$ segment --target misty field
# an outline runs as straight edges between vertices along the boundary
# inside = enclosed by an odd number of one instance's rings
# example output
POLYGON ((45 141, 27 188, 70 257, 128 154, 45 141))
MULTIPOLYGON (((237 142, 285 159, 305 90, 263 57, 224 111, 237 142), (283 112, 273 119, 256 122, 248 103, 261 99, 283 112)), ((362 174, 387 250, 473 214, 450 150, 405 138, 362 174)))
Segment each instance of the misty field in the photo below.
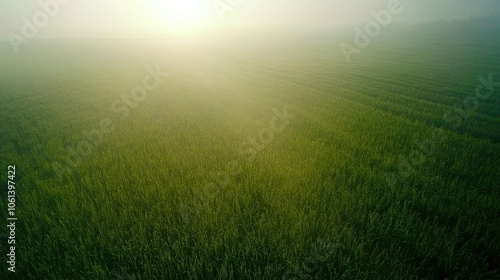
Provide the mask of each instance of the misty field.
MULTIPOLYGON (((500 40, 477 33, 469 40, 439 35, 397 34, 392 37, 382 37, 348 63, 338 48, 339 38, 308 38, 304 40, 245 40, 195 47, 189 44, 162 42, 155 45, 106 39, 89 41, 40 39, 27 45, 20 56, 11 55, 8 42, 1 43, 0 126, 2 185, 7 183, 7 165, 16 165, 17 253, 18 279, 500 279, 500 189, 500 86, 484 87, 477 94, 475 90, 491 73, 493 81, 500 81, 500 40), (132 91, 157 69, 156 86, 139 96, 130 97, 132 91)), ((8 254, 6 226, 2 226, 1 256, 8 254)), ((7 199, 0 200, 1 215, 6 215, 7 199)), ((2 197, 7 197, 7 189, 2 187, 2 197)))

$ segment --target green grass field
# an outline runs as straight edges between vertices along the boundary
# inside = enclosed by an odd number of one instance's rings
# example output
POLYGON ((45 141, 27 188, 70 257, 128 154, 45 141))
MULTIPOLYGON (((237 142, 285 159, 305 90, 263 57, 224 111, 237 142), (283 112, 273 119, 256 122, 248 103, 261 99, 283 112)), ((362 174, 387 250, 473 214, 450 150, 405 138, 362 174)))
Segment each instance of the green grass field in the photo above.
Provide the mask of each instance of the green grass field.
MULTIPOLYGON (((8 42, 1 43, 0 98, 1 188, 0 212, 5 222, 7 213, 7 166, 16 166, 16 279, 500 279, 500 181, 500 88, 497 84, 489 96, 474 102, 474 91, 480 83, 478 76, 500 81, 500 39, 476 32, 473 38, 440 33, 424 35, 416 31, 385 33, 348 64, 337 46, 346 37, 324 37, 297 41, 251 40, 197 47, 164 41, 155 45, 115 40, 38 40, 29 43, 18 56, 11 55, 8 42), (148 68, 170 73, 142 100, 129 105, 119 101, 148 76, 148 68), (109 129, 79 158, 66 159, 85 139, 82 133, 99 129, 103 119, 109 129), (54 162, 66 170, 58 175, 54 162)), ((2 267, 0 278, 12 277, 6 269, 8 227, 2 226, 2 267)))

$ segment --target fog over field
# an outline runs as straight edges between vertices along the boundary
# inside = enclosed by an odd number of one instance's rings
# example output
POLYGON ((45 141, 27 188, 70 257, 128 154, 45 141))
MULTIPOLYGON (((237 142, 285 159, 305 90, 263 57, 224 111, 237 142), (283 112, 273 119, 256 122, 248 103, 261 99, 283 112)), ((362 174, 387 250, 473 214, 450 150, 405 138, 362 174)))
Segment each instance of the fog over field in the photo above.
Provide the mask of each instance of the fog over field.
POLYGON ((170 0, 124 1, 70 0, 6 1, 0 3, 0 168, 0 221, 0 279, 393 279, 500 279, 500 67, 500 2, 490 0, 431 0, 309 1, 170 0))

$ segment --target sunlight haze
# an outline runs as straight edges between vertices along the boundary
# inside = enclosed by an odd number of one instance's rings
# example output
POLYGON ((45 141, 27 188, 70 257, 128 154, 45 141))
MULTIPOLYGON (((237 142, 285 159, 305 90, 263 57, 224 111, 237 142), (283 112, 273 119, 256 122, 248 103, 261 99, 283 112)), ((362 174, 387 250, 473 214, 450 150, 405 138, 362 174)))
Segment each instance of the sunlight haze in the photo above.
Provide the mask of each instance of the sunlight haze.
MULTIPOLYGON (((50 21, 41 33, 40 37, 60 36, 64 37, 95 36, 134 36, 160 34, 181 35, 196 34, 225 28, 250 27, 263 28, 277 26, 338 26, 358 24, 370 20, 370 12, 385 9, 389 0, 358 1, 324 0, 302 1, 268 0, 245 1, 209 0, 186 0, 180 1, 170 0, 126 1, 110 0, 106 1, 90 0, 73 0, 60 6, 60 11, 50 21)), ((406 8, 404 14, 398 17, 394 22, 415 23, 436 20, 449 20, 479 16, 499 15, 500 2, 491 0, 482 0, 480 5, 471 0, 410 1, 402 0, 401 2, 406 8)), ((19 32, 23 24, 23 17, 30 18, 41 9, 37 0, 21 1, 8 0, 1 3, 1 19, 0 33, 5 35, 9 32, 19 32)), ((52 0, 42 0, 44 4, 52 0)))

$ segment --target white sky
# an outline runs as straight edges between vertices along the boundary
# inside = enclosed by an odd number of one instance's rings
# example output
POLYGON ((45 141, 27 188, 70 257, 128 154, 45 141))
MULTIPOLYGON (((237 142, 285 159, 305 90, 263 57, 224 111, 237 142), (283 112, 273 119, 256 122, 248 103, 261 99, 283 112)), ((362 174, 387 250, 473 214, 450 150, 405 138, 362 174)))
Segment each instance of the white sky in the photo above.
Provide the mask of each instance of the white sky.
MULTIPOLYGON (((363 23, 371 19, 370 11, 377 11, 384 8, 390 0, 242 0, 240 5, 235 6, 233 11, 226 13, 226 20, 221 21, 212 5, 215 0, 191 0, 197 1, 203 15, 203 28, 215 28, 227 26, 278 25, 316 25, 320 24, 339 25, 363 23)), ((191 1, 187 0, 174 1, 170 0, 69 0, 68 4, 62 5, 59 12, 43 29, 41 36, 51 34, 67 35, 90 34, 101 32, 111 29, 131 29, 136 30, 126 32, 149 32, 153 30, 172 30, 190 23, 185 19, 178 21, 178 13, 170 11, 167 5, 160 3, 191 1)), ((500 0, 400 0, 405 8, 402 14, 396 16, 394 21, 414 23, 428 20, 466 18, 472 15, 500 15, 500 0)), ((5 37, 10 32, 20 33, 23 25, 22 18, 26 16, 29 20, 36 12, 41 10, 39 1, 47 2, 56 0, 0 0, 0 36, 5 37)), ((225 4, 229 0, 218 0, 225 4)))

